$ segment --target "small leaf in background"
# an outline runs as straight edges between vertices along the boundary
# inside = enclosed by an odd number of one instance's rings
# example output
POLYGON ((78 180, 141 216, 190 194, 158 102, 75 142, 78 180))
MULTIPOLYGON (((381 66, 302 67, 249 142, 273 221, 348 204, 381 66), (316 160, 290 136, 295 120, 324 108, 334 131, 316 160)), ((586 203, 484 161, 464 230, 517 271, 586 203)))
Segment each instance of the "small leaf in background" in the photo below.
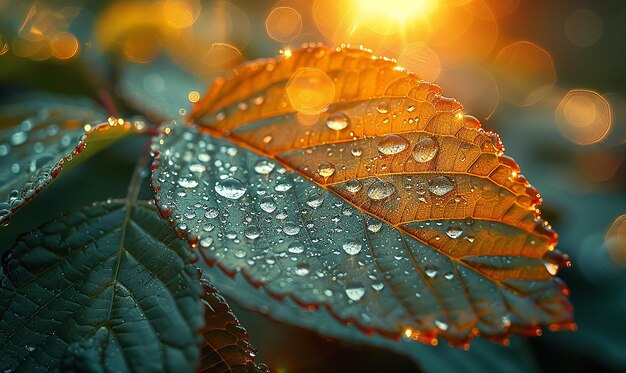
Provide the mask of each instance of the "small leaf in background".
POLYGON ((59 176, 103 149, 131 134, 140 132, 145 124, 141 121, 128 122, 122 119, 110 118, 107 123, 105 114, 94 106, 76 102, 58 100, 53 102, 40 100, 36 102, 15 104, 0 106, 0 223, 7 225, 13 212, 20 208, 59 176))
POLYGON ((549 326, 553 330, 574 328, 566 285, 555 276, 560 267, 570 264, 567 257, 554 248, 558 237, 539 216, 540 197, 521 174, 516 162, 505 156, 498 135, 483 130, 475 118, 464 115, 462 105, 442 95, 441 88, 399 68, 392 61, 375 58, 364 50, 311 48, 289 53, 276 60, 252 62, 239 69, 236 77, 217 81, 192 112, 192 125, 165 125, 162 136, 154 140, 155 159, 152 178, 158 208, 200 253, 209 264, 216 263, 228 273, 242 272, 248 280, 278 298, 289 297, 306 308, 326 307, 338 320, 355 322, 361 329, 388 335, 403 335, 436 345, 438 335, 461 346, 478 334, 504 341, 512 333, 541 334, 540 327, 549 326), (316 115, 295 112, 291 97, 308 98, 288 91, 289 81, 301 68, 315 68, 327 75, 335 86, 331 104, 316 115))
POLYGON ((68 213, 24 235, 4 254, 0 279, 0 370, 5 371, 168 371, 172 372, 193 371, 199 359, 197 330, 202 326, 201 289, 194 266, 189 264, 190 254, 184 243, 177 239, 172 229, 160 219, 153 206, 145 203, 127 206, 126 201, 95 203, 81 210, 68 213))
POLYGON ((200 332, 203 338, 201 346, 201 360, 197 371, 204 372, 231 372, 235 371, 258 372, 267 372, 266 366, 254 364, 254 351, 248 340, 248 335, 224 299, 208 281, 202 279, 203 293, 202 299, 204 306, 204 326, 200 332))

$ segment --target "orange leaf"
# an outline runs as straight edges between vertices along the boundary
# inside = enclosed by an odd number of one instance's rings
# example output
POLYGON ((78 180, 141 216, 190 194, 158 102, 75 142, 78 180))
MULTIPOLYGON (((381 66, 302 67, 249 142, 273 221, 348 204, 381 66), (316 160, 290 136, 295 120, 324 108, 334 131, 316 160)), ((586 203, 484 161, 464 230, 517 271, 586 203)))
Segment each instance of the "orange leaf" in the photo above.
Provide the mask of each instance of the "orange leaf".
POLYGON ((475 118, 464 115, 462 106, 453 99, 443 97, 441 88, 397 67, 393 61, 375 57, 365 50, 308 48, 271 60, 246 63, 231 79, 218 80, 194 108, 189 121, 197 126, 169 126, 157 143, 153 179, 159 207, 210 263, 216 262, 229 273, 241 272, 251 281, 279 297, 290 296, 305 307, 326 306, 338 319, 354 322, 364 330, 409 337, 432 344, 440 334, 454 344, 465 344, 477 333, 503 341, 509 333, 539 334, 542 327, 574 329, 567 287, 554 275, 570 260, 556 249, 557 235, 539 215, 540 197, 521 174, 518 165, 506 156, 498 135, 483 130, 475 118), (334 87, 315 88, 326 98, 332 90, 332 98, 322 111, 312 114, 307 99, 319 104, 321 95, 291 91, 290 78, 301 78, 303 69, 315 78, 315 87, 329 80, 334 87))

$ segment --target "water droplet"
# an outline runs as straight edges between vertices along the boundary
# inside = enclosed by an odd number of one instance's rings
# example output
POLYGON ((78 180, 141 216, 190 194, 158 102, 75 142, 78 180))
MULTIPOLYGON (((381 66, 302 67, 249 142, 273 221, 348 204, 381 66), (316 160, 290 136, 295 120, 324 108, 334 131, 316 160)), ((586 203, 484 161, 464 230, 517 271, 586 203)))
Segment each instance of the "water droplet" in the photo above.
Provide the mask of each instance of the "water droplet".
POLYGON ((331 176, 335 172, 335 168, 333 164, 329 162, 322 162, 318 167, 317 171, 319 175, 325 178, 327 178, 331 176))
POLYGON ((279 192, 284 192, 289 190, 292 188, 292 184, 287 181, 282 181, 276 185, 274 189, 279 192))
POLYGON ((353 147, 351 150, 351 154, 356 157, 360 157, 362 154, 362 149, 358 147, 353 147))
POLYGON ((323 196, 320 194, 315 193, 315 194, 310 195, 307 200, 306 203, 309 207, 316 208, 322 205, 322 204, 324 200, 323 196))
POLYGON ((248 238, 253 240, 259 237, 260 235, 260 231, 258 227, 254 225, 248 225, 244 230, 244 235, 248 238))
POLYGON ((386 136, 378 142, 378 151, 383 154, 387 155, 391 155, 399 153, 407 149, 409 143, 406 139, 400 136, 395 134, 391 134, 386 136))
POLYGON ((410 113, 414 111, 417 108, 413 105, 411 105, 407 107, 407 111, 410 113))
POLYGON ((375 220, 373 220, 367 224, 367 229, 371 232, 376 233, 380 231, 382 227, 382 222, 375 220))
POLYGON ((192 189, 198 186, 198 181, 193 179, 187 178, 182 178, 178 180, 178 184, 182 187, 188 189, 192 189))
POLYGON ((455 239, 460 237, 463 233, 463 231, 460 227, 456 226, 449 226, 446 231, 446 235, 451 238, 455 239))
POLYGON ((243 196, 247 190, 245 186, 237 179, 230 177, 219 181, 215 185, 215 191, 223 197, 230 199, 237 199, 243 196))
POLYGON ((347 127, 349 125, 350 121, 348 117, 345 114, 341 113, 337 113, 330 115, 327 119, 326 124, 328 128, 338 131, 343 129, 347 127))
POLYGON ((452 272, 448 272, 444 274, 444 278, 448 280, 452 280, 454 278, 454 274, 452 272))
POLYGON ((262 210, 268 213, 271 213, 275 211, 277 207, 275 202, 273 198, 268 196, 263 198, 262 198, 260 202, 260 206, 262 210))
POLYGON ((305 263, 301 263, 296 266, 294 273, 299 276, 304 276, 308 274, 309 274, 309 266, 305 263))
POLYGON ((381 102, 377 107, 377 111, 381 114, 385 114, 388 113, 389 109, 388 104, 385 102, 381 102))
POLYGON ((275 163, 272 162, 267 160, 260 160, 255 164, 254 169, 256 173, 263 175, 265 175, 269 174, 273 171, 275 167, 275 163))
POLYGON ((217 217, 219 213, 217 209, 213 208, 211 208, 207 210, 204 215, 205 215, 205 217, 209 219, 213 219, 217 217))
POLYGON ((355 179, 350 179, 352 180, 348 180, 345 184, 345 188, 348 192, 352 193, 356 193, 361 190, 362 186, 362 184, 359 180, 355 179))
POLYGON ((455 184, 453 180, 446 176, 436 176, 431 182, 429 186, 429 191, 434 194, 438 196, 444 196, 455 188, 455 184))
POLYGON ((439 320, 436 319, 435 318, 434 323, 440 330, 445 331, 449 328, 448 324, 439 320))
POLYGON ((365 294, 365 289, 358 283, 351 283, 353 284, 349 284, 345 291, 346 294, 350 300, 355 301, 359 301, 365 294))
POLYGON ((297 235, 300 231, 300 227, 296 224, 292 222, 287 222, 283 228, 283 232, 288 235, 291 236, 297 235))
POLYGON ((387 198, 397 191, 393 185, 393 184, 379 180, 378 180, 371 184, 367 191, 368 197, 374 200, 381 200, 387 198))
POLYGON ((381 291, 384 287, 384 283, 380 282, 381 283, 376 283, 371 285, 372 289, 374 289, 376 291, 381 291))
POLYGON ((288 247, 288 251, 291 253, 295 254, 299 254, 303 252, 304 251, 304 247, 302 243, 298 241, 293 241, 295 242, 290 243, 288 247))
POLYGON ((214 240, 210 237, 207 237, 199 241, 200 246, 203 248, 208 248, 212 245, 213 241, 214 240))
POLYGON ((361 242, 355 239, 351 239, 347 241, 342 245, 343 250, 349 255, 356 255, 361 252, 362 246, 361 242))
POLYGON ((10 143, 14 146, 18 146, 24 144, 28 139, 28 133, 25 131, 18 131, 14 133, 13 133, 10 138, 10 143))
POLYGON ((438 272, 437 268, 433 266, 427 265, 425 268, 425 274, 430 278, 434 278, 436 275, 437 277, 438 272))
POLYGON ((437 143, 433 138, 429 137, 424 137, 417 142, 412 151, 412 155, 415 161, 422 163, 430 161, 435 157, 438 151, 439 147, 437 143))

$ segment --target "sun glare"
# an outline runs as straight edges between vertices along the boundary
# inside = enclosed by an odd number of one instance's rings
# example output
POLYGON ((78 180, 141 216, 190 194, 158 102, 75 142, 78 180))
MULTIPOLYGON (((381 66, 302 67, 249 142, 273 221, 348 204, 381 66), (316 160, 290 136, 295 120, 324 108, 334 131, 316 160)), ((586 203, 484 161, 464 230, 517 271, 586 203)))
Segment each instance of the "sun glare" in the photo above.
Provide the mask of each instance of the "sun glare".
POLYGON ((437 0, 387 0, 383 1, 377 0, 354 0, 357 8, 362 16, 367 17, 374 16, 379 18, 381 22, 385 22, 394 21, 403 24, 412 19, 418 18, 426 16, 434 10, 436 6, 437 0))

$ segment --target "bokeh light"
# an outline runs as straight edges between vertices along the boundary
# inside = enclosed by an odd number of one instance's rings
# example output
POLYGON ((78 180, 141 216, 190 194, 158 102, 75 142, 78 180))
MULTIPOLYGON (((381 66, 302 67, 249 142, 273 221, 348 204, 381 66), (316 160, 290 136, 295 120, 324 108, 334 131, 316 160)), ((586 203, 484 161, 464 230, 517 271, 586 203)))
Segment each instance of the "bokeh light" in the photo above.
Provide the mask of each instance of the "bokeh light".
POLYGON ((266 20, 266 30, 269 36, 274 39, 281 42, 287 42, 300 35, 302 31, 302 18, 299 12, 290 7, 276 7, 271 11, 266 20))
POLYGON ((533 43, 526 41, 521 41, 509 45, 503 48, 495 59, 494 73, 500 90, 500 94, 503 99, 518 106, 528 106, 537 103, 547 95, 553 87, 556 81, 556 72, 551 55, 544 49, 533 43))
POLYGON ((561 132, 564 136, 575 143, 583 145, 588 145, 602 141, 608 134, 612 125, 612 117, 610 105, 603 97, 596 92, 588 90, 572 90, 567 93, 558 106, 556 112, 556 121, 561 132))
POLYGON ((196 20, 200 14, 201 6, 198 0, 167 0, 163 2, 162 10, 166 21, 171 26, 175 28, 185 28, 191 26, 196 20))
POLYGON ((53 37, 51 41, 51 45, 52 55, 57 58, 61 60, 65 60, 73 58, 77 53, 79 49, 79 44, 77 39, 73 33, 67 32, 59 32, 53 37))
POLYGON ((308 115, 314 115, 318 114, 328 106, 332 102, 335 92, 335 87, 332 79, 325 74, 321 69, 315 68, 299 68, 293 75, 287 84, 286 90, 289 101, 292 107, 299 112, 308 115))
POLYGON ((621 267, 626 267, 626 214, 616 218, 608 230, 605 236, 605 245, 613 262, 621 267))
POLYGON ((596 13, 588 9, 578 9, 571 13, 565 23, 565 29, 567 36, 571 43, 580 47, 587 47, 592 45, 598 41, 602 35, 603 31, 603 22, 601 17, 596 13))
POLYGON ((496 109, 499 101, 499 94, 498 87, 494 78, 489 72, 479 66, 469 65, 450 69, 443 71, 436 82, 443 87, 445 96, 453 97, 460 101, 464 106, 465 112, 474 116, 481 120, 489 118, 496 109))

